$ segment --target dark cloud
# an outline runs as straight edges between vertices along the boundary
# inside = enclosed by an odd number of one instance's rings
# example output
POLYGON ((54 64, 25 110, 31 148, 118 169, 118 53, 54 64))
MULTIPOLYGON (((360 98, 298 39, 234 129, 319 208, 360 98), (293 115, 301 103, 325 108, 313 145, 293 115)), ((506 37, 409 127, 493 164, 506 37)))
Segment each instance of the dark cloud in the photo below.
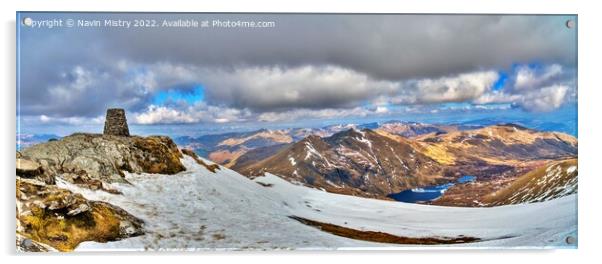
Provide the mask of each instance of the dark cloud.
POLYGON ((353 15, 197 15, 202 19, 229 19, 275 21, 277 26, 269 29, 160 30, 145 30, 134 33, 128 31, 116 30, 105 33, 108 48, 123 56, 142 62, 164 60, 184 63, 226 66, 245 64, 250 65, 277 65, 295 66, 307 64, 335 64, 369 74, 373 77, 394 80, 400 79, 438 76, 474 70, 478 68, 507 67, 515 63, 537 61, 573 64, 575 52, 575 31, 564 27, 565 18, 557 16, 481 16, 353 15))
POLYGON ((211 14, 156 15, 134 14, 27 14, 35 19, 56 17, 98 19, 138 18, 219 20, 276 21, 276 28, 252 29, 107 29, 39 29, 21 28, 21 102, 23 114, 65 117, 79 116, 96 117, 107 107, 117 105, 133 111, 144 111, 156 90, 179 85, 201 82, 206 88, 208 102, 239 110, 250 109, 261 113, 289 108, 353 108, 376 98, 399 95, 399 89, 406 87, 409 91, 400 95, 417 96, 415 102, 430 102, 472 100, 486 92, 477 84, 453 88, 445 82, 463 74, 511 68, 515 64, 535 62, 548 65, 557 64, 569 68, 575 68, 576 32, 563 26, 567 16, 514 16, 440 15, 385 15, 231 14, 227 15, 211 14), (449 101, 431 97, 438 91, 447 92, 449 101), (422 89, 419 81, 432 80, 436 85, 422 89), (409 87, 400 85, 409 80, 419 80, 409 87))

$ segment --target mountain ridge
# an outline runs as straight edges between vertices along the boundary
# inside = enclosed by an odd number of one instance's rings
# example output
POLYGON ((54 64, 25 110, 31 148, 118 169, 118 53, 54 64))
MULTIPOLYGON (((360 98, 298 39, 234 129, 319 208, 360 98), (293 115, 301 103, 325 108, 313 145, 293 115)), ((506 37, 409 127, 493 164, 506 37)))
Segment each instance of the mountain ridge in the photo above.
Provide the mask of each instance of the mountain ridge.
POLYGON ((555 160, 576 157, 577 151, 577 139, 569 135, 556 132, 541 132, 514 124, 500 124, 471 130, 451 129, 445 132, 434 132, 409 138, 380 129, 373 130, 367 129, 358 130, 353 128, 325 137, 311 135, 300 141, 282 148, 269 157, 255 160, 255 164, 234 165, 231 168, 249 177, 259 176, 269 172, 293 181, 334 192, 386 199, 385 195, 407 189, 451 181, 463 175, 474 175, 478 177, 493 178, 499 175, 520 175, 531 163, 546 160, 555 160))

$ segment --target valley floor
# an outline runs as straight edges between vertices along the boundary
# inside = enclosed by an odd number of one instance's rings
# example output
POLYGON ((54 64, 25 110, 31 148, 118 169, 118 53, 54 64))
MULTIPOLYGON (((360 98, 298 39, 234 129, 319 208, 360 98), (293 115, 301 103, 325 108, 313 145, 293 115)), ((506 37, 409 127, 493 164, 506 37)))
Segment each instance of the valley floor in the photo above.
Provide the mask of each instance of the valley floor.
POLYGON ((111 250, 200 250, 231 249, 308 249, 393 248, 418 246, 370 242, 333 235, 291 218, 296 217, 356 230, 382 232, 392 235, 415 238, 470 237, 480 238, 480 242, 452 245, 464 247, 503 247, 508 246, 533 248, 548 247, 577 247, 564 243, 567 236, 577 236, 577 194, 541 203, 504 206, 489 208, 465 208, 410 204, 334 194, 293 184, 271 174, 251 180, 225 168, 212 173, 196 163, 192 158, 186 156, 182 161, 188 170, 174 175, 138 174, 127 174, 126 179, 132 184, 116 184, 112 186, 124 194, 118 195, 84 189, 59 180, 58 186, 83 194, 88 199, 109 202, 122 208, 145 221, 146 235, 108 243, 86 242, 79 245, 76 251, 111 250))

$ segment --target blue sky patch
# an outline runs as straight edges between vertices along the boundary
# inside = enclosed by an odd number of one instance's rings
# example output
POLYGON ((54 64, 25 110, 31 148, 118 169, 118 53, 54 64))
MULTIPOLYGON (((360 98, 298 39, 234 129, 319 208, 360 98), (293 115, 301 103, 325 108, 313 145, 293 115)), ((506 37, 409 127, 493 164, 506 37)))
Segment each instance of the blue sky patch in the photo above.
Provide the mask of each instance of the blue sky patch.
POLYGON ((498 74, 499 76, 497 81, 493 84, 492 89, 494 91, 498 91, 503 89, 508 79, 508 74, 504 72, 500 71, 498 74))
POLYGON ((204 100, 204 88, 200 85, 196 85, 191 89, 184 89, 172 88, 167 90, 163 90, 156 93, 153 97, 152 103, 156 105, 163 105, 183 101, 191 105, 197 102, 204 100))

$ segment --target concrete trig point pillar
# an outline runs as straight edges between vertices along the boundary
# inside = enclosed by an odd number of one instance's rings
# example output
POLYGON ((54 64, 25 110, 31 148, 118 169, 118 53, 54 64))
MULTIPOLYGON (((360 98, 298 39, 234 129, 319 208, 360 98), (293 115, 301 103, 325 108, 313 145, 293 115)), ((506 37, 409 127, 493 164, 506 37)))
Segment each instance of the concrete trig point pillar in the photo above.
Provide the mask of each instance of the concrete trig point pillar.
POLYGON ((130 136, 124 109, 117 108, 107 109, 106 117, 103 134, 107 135, 126 136, 130 136))

